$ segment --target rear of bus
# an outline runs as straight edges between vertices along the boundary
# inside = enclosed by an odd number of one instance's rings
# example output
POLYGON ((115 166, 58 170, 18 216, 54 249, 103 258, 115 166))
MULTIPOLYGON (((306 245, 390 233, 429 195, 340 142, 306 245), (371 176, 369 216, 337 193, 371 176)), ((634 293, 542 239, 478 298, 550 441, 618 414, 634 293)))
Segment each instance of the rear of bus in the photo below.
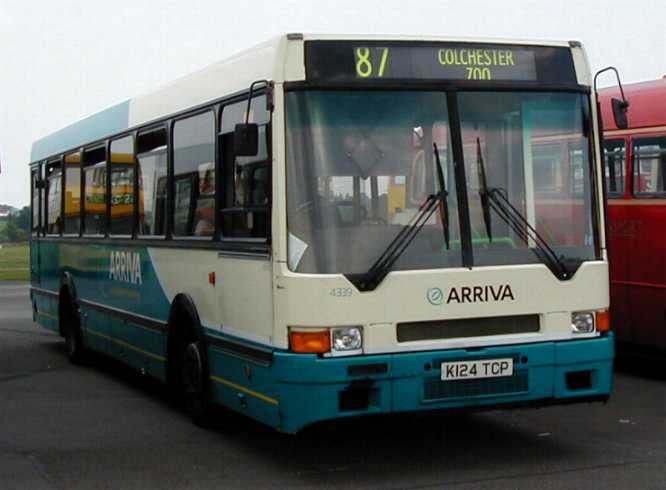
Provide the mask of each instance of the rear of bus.
POLYGON ((290 433, 318 420, 379 413, 607 400, 612 388, 613 341, 608 319, 609 295, 599 168, 596 111, 586 57, 579 42, 553 44, 291 37, 287 47, 286 83, 276 85, 276 114, 274 121, 276 152, 276 222, 282 226, 274 233, 279 257, 275 267, 275 344, 284 350, 275 351, 272 364, 281 429, 290 433))

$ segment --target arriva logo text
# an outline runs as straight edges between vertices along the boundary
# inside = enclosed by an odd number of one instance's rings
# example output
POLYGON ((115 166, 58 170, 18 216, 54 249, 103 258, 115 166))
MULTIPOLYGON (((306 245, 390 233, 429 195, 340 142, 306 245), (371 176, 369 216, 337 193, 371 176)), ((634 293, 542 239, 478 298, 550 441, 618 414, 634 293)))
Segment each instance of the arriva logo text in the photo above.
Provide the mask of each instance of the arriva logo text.
POLYGON ((141 285, 142 281, 141 261, 140 254, 135 252, 117 251, 112 251, 110 254, 109 279, 132 284, 141 285))
POLYGON ((467 287, 467 286, 451 288, 445 297, 443 293, 439 288, 430 288, 427 292, 427 300, 434 305, 457 303, 474 303, 510 301, 515 301, 515 296, 509 284, 504 284, 495 286, 491 285, 467 287))

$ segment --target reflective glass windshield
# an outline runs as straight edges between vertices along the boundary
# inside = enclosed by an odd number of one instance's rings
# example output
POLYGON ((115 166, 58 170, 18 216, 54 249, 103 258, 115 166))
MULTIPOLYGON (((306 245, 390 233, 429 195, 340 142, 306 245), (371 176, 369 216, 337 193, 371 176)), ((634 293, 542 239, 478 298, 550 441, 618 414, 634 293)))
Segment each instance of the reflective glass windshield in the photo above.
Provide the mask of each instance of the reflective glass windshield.
POLYGON ((447 107, 445 94, 422 92, 311 91, 287 93, 289 267, 294 271, 316 273, 364 273, 410 221, 430 194, 438 192, 433 143, 437 144, 448 194, 450 242, 448 249, 444 239, 442 224, 446 219, 443 206, 437 208, 392 269, 421 269, 461 266, 461 256, 447 107))
POLYGON ((391 270, 401 270, 458 267, 462 265, 461 233, 468 235, 473 266, 537 263, 557 262, 568 271, 574 271, 582 261, 596 258, 592 222, 590 142, 585 117, 588 101, 583 94, 502 93, 480 92, 458 94, 465 182, 456 182, 446 94, 442 92, 372 91, 300 91, 287 93, 288 223, 289 268, 295 272, 364 274, 400 234, 431 195, 440 190, 433 142, 437 147, 447 193, 444 202, 439 204, 391 270), (461 211, 469 213, 469 231, 460 227, 457 191, 465 187, 467 198, 461 211), (552 249, 555 258, 544 256, 544 243, 552 249))
POLYGON ((476 266, 532 263, 543 262, 543 251, 539 249, 533 237, 525 239, 525 228, 532 227, 554 251, 569 272, 575 271, 581 261, 595 259, 592 219, 589 141, 583 119, 587 109, 587 99, 581 94, 503 93, 461 93, 458 98, 466 174, 474 261, 476 266), (512 214, 523 216, 518 225, 512 225, 502 208, 514 207, 512 214), (485 190, 497 198, 485 206, 481 196, 485 190), (483 188, 482 170, 486 176, 486 189, 483 188))

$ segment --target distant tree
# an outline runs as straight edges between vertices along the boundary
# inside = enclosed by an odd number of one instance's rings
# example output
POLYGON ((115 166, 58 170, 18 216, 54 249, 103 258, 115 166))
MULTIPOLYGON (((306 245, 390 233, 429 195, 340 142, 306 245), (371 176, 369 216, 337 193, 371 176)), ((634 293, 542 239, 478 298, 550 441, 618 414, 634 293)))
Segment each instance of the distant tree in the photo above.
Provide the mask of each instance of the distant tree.
POLYGON ((31 214, 30 207, 25 206, 15 215, 14 220, 15 223, 18 228, 27 232, 31 231, 30 230, 30 224, 31 214))
POLYGON ((20 237, 20 229, 16 225, 13 220, 9 220, 5 229, 5 233, 8 241, 13 242, 18 241, 20 237))

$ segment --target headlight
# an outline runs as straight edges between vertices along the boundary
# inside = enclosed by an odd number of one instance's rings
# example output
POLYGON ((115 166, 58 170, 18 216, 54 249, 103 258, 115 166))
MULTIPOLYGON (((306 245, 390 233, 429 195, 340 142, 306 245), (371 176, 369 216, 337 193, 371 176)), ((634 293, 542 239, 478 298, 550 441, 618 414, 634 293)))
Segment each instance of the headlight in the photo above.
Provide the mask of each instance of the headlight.
POLYGON ((362 329, 359 327, 345 327, 341 328, 333 328, 331 332, 332 344, 332 350, 339 352, 357 351, 362 349, 363 344, 362 339, 362 329))
POLYGON ((593 333, 595 330, 594 312, 577 312, 572 314, 571 326, 573 333, 593 333))

